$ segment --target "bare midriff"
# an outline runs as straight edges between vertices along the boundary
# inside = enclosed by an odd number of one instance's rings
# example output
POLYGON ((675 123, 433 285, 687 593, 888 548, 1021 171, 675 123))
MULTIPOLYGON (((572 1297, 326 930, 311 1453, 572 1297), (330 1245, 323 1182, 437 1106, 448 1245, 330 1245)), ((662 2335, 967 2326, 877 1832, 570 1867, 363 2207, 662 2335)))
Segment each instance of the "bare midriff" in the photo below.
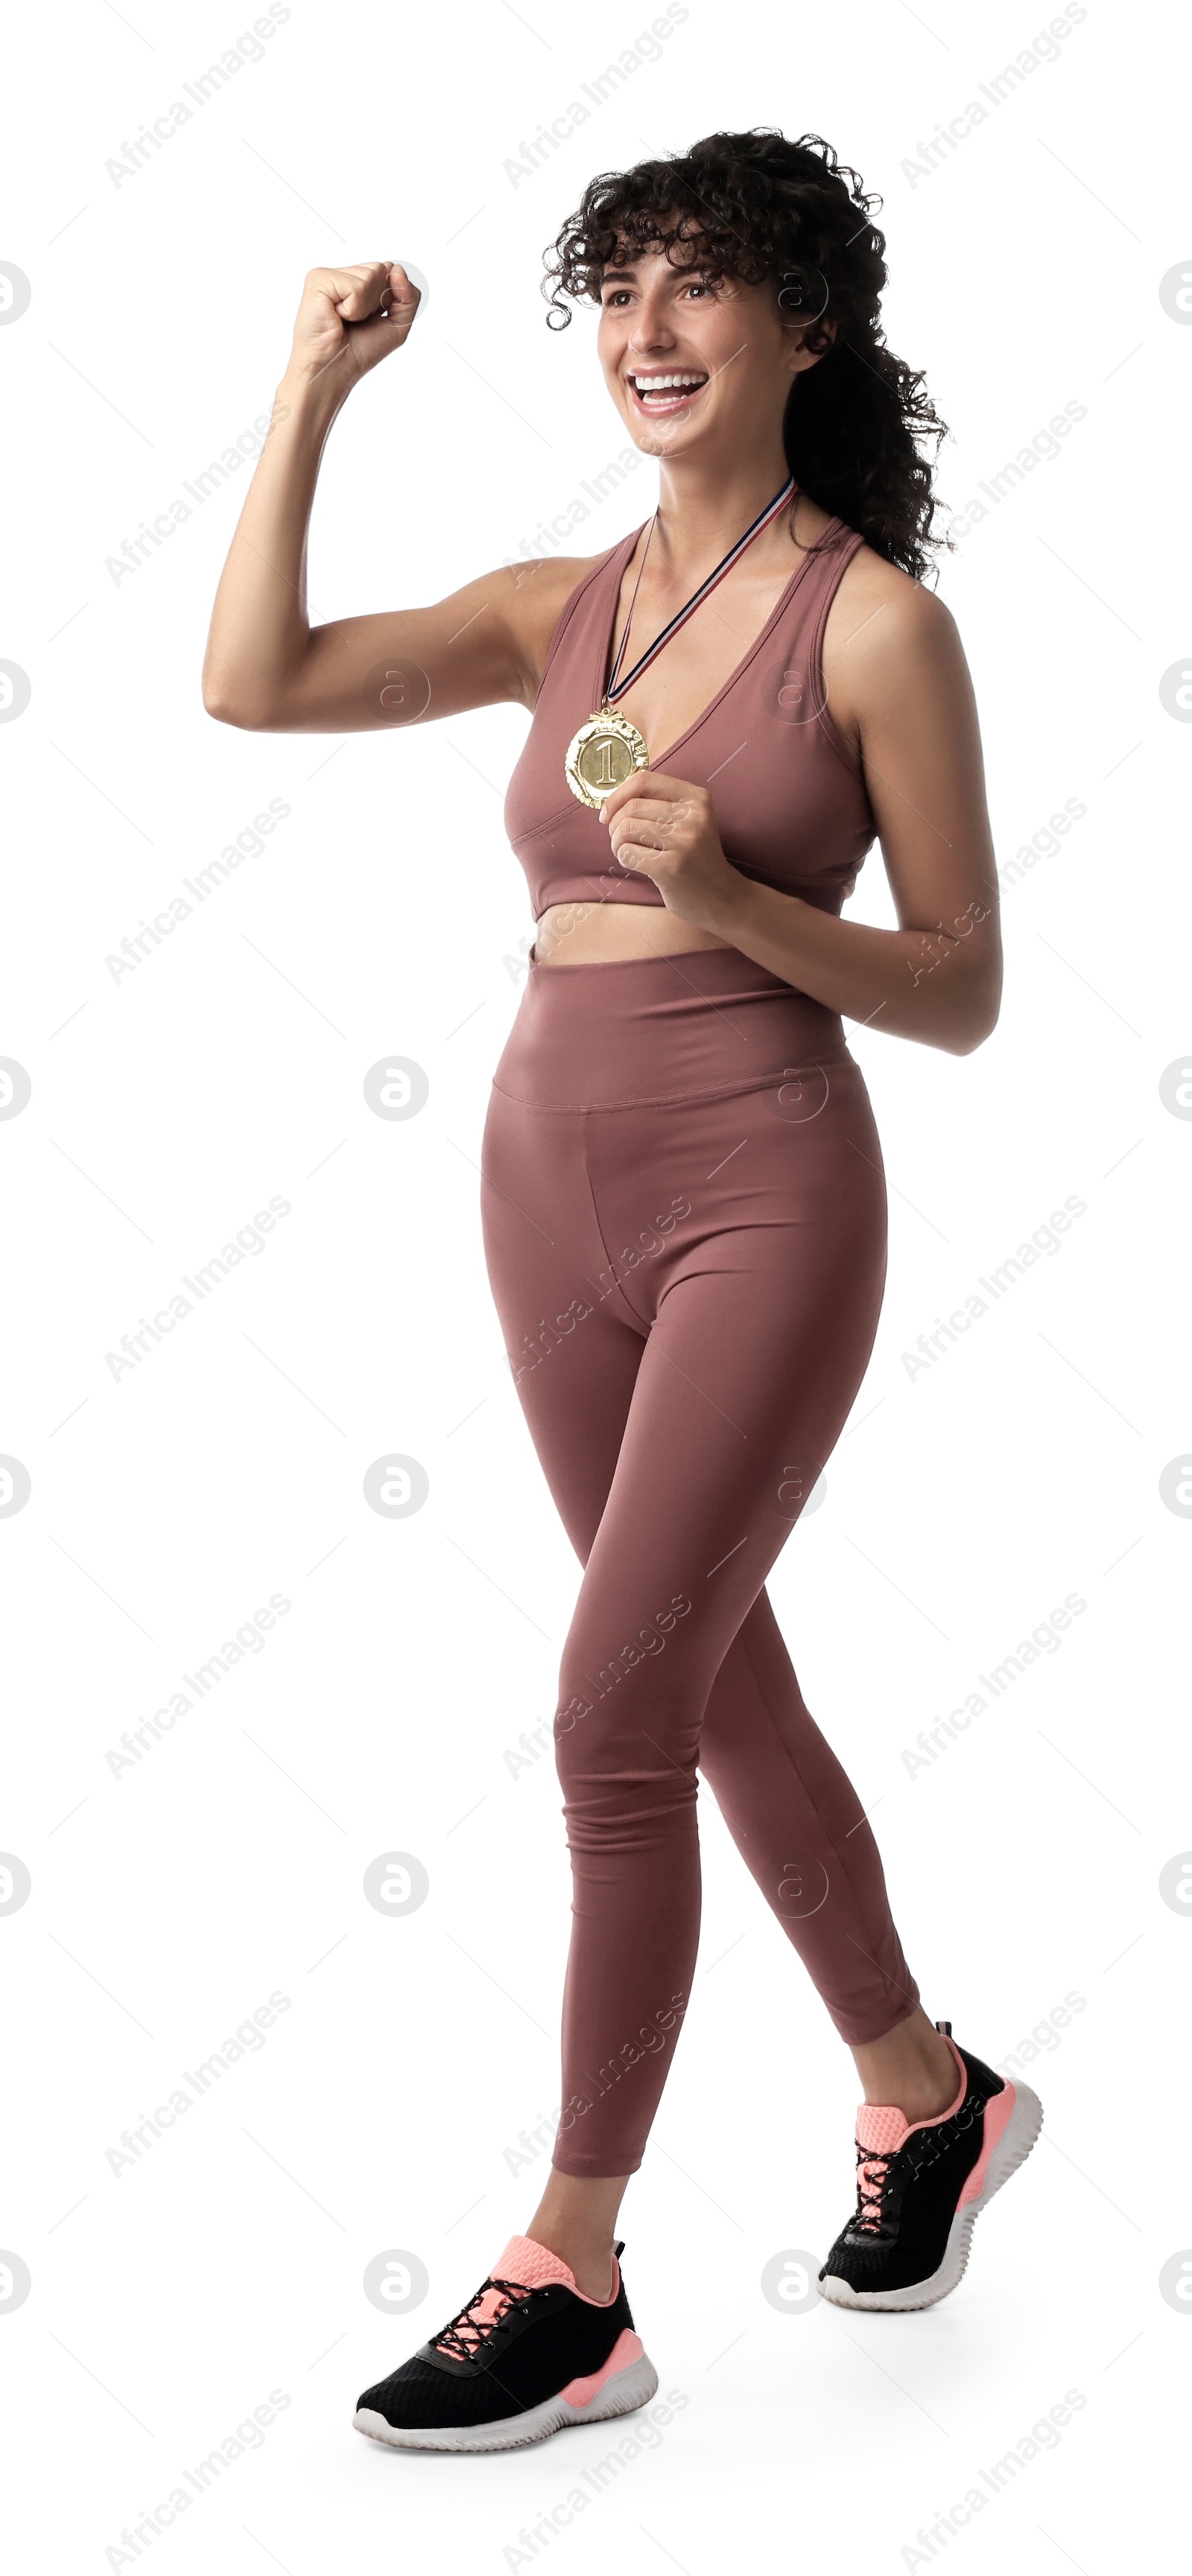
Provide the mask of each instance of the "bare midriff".
POLYGON ((726 941, 673 915, 664 906, 606 900, 552 905, 540 916, 535 929, 534 960, 541 966, 624 961, 729 945, 726 941))

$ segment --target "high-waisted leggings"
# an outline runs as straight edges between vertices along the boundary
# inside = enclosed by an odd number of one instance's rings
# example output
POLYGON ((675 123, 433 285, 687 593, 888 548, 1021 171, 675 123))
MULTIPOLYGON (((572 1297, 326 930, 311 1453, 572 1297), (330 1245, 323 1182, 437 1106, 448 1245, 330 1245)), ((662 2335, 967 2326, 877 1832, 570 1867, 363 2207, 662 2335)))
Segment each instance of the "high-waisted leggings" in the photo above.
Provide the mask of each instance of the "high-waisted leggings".
POLYGON ((585 1570, 562 1658, 554 1737, 573 1874, 572 1931, 563 2002, 561 2113, 552 2163, 567 2174, 614 2177, 638 2169, 690 1995, 701 1916, 696 1771, 709 1783, 739 1849, 847 2042, 873 2041, 909 2015, 919 2000, 891 1916, 878 1849, 850 1781, 808 1711, 763 1586, 847 1419, 872 1349, 885 1281, 886 1206, 881 1154, 867 1091, 837 1016, 728 948, 617 963, 532 965, 513 1029, 497 1069, 484 1140, 482 1208, 488 1269, 519 1397, 558 1510, 585 1570))

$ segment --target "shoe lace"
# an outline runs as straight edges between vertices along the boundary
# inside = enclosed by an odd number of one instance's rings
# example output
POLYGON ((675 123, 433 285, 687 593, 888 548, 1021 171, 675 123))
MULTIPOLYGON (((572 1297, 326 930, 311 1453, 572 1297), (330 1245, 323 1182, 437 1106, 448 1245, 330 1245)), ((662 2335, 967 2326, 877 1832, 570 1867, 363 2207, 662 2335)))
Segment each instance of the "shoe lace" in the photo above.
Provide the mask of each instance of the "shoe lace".
POLYGON ((436 2349, 456 2359, 471 2360, 490 2342, 495 2331, 515 2304, 531 2295, 527 2285, 491 2275, 453 2319, 434 2339, 436 2349), (494 2294, 491 2307, 484 2311, 482 2304, 494 2294))
POLYGON ((864 2148, 858 2143, 856 2147, 857 2169, 857 2210, 852 2232, 875 2234, 881 2231, 884 2195, 890 2167, 894 2159, 893 2151, 881 2152, 864 2148))

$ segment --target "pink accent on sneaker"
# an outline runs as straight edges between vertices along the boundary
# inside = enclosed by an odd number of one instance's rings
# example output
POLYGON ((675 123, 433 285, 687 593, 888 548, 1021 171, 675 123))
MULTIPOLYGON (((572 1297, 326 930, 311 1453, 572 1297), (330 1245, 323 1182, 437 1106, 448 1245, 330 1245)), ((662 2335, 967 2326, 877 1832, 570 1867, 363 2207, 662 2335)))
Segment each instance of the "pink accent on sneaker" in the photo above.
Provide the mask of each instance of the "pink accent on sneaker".
POLYGON ((570 2267, 548 2248, 524 2236, 512 2236, 491 2272, 489 2282, 454 2323, 433 2339, 436 2345, 460 2358, 460 2349, 472 2356, 480 2349, 484 2328, 500 2320, 515 2303, 519 2289, 534 2290, 558 2281, 586 2304, 604 2308, 615 2303, 621 2286, 617 2254, 612 2254, 613 2284, 609 2300, 597 2301, 579 2291, 570 2267), (513 2288, 501 2288, 501 2282, 512 2284, 513 2288))
POLYGON ((475 2351, 485 2326, 500 2318, 514 2302, 510 2293, 494 2285, 504 2280, 534 2290, 558 2281, 586 2304, 611 2307, 618 2295, 620 2284, 619 2264, 615 2253, 612 2257, 613 2285, 609 2300, 600 2302, 579 2291, 570 2267, 552 2251, 525 2236, 513 2236, 492 2268, 491 2285, 472 2304, 466 2320, 455 2327, 454 2332, 469 2350, 475 2351))
POLYGON ((977 2198, 983 2187, 991 2154, 1009 2123, 1015 2107, 1016 2093, 1013 2084, 1007 2081, 1002 2092, 988 2101, 984 2116, 984 2141, 981 2154, 959 2197, 958 2209, 977 2198))
POLYGON ((623 2329, 605 2363, 597 2373, 574 2379, 559 2393, 564 2402, 576 2407, 586 2406, 602 2390, 609 2380, 643 2357, 644 2347, 639 2337, 628 2329, 623 2329))
POLYGON ((560 2282, 588 2304, 599 2306, 610 2305, 617 2299, 620 2286, 619 2264, 615 2252, 612 2256, 612 2288, 607 2301, 590 2299, 580 2292, 570 2267, 551 2250, 524 2236, 513 2236, 494 2267, 494 2276, 519 2281, 529 2288, 538 2288, 554 2281, 560 2282))
POLYGON ((940 2125, 954 2117, 962 2105, 968 2085, 967 2070, 954 2041, 944 2035, 958 2067, 960 2080, 956 2096, 944 2111, 927 2119, 910 2123, 898 2106, 863 2103, 857 2111, 856 2142, 863 2155, 858 2174, 864 2200, 879 2195, 883 2178, 881 2171, 870 2167, 867 2157, 887 2157, 899 2151, 914 2130, 940 2125))
POLYGON ((897 2151, 910 2133, 910 2125, 898 2107, 863 2104, 858 2109, 856 2128, 856 2144, 872 2154, 889 2154, 897 2151))
POLYGON ((862 2104, 857 2113, 856 2141, 859 2146, 873 2153, 887 2154, 898 2151, 914 2129, 939 2125, 955 2116, 963 2103, 968 2081, 967 2070, 954 2041, 946 2038, 959 2072, 959 2087, 954 2099, 942 2112, 927 2119, 910 2122, 898 2106, 862 2104))
POLYGON ((574 2291, 576 2287, 573 2274, 567 2264, 552 2251, 526 2236, 514 2235, 492 2268, 493 2277, 515 2280, 530 2288, 539 2288, 556 2281, 574 2291))

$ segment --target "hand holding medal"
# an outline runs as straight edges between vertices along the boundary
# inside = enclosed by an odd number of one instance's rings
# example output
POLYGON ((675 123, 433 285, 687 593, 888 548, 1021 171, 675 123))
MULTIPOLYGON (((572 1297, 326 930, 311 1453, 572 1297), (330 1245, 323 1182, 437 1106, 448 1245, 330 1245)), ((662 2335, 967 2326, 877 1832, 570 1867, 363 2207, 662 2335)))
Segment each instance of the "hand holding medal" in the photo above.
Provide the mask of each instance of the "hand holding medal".
POLYGON ((648 876, 658 887, 667 909, 678 918, 719 934, 724 917, 724 904, 741 881, 722 850, 709 790, 680 778, 649 771, 626 778, 604 801, 601 819, 608 825, 612 854, 625 871, 648 876))

